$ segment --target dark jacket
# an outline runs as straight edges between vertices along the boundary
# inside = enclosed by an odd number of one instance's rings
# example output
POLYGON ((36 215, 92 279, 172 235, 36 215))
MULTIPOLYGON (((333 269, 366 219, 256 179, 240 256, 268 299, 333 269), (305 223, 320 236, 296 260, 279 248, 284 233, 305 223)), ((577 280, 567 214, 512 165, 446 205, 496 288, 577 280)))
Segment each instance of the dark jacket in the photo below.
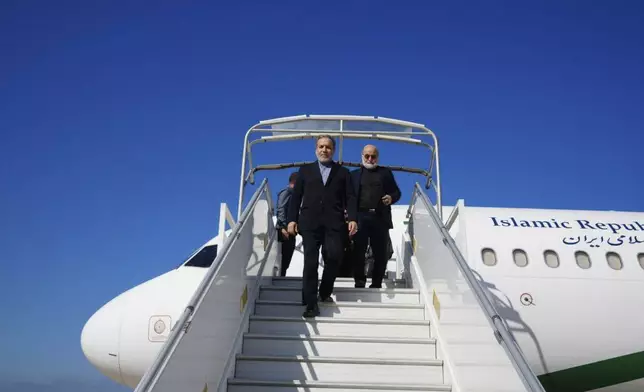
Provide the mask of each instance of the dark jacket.
POLYGON ((344 212, 346 208, 349 221, 356 221, 357 211, 357 202, 349 170, 333 161, 326 185, 323 183, 318 161, 300 167, 290 202, 288 212, 288 222, 297 222, 299 231, 312 230, 322 227, 338 230, 343 229, 346 225, 344 212))
MULTIPOLYGON (((384 194, 382 196, 389 194, 392 198, 392 204, 394 204, 400 200, 401 196, 401 192, 396 182, 392 172, 388 167, 377 166, 375 170, 380 176, 383 187, 384 194)), ((391 213, 391 205, 386 206, 380 202, 377 211, 383 221, 386 222, 389 228, 393 228, 393 225, 391 213)), ((356 196, 356 200, 360 201, 360 191, 361 175, 363 170, 368 170, 362 167, 351 172, 352 182, 354 186, 354 191, 356 196)))
POLYGON ((276 211, 276 229, 286 229, 288 223, 287 218, 289 203, 291 199, 292 193, 292 187, 288 187, 278 192, 276 211))

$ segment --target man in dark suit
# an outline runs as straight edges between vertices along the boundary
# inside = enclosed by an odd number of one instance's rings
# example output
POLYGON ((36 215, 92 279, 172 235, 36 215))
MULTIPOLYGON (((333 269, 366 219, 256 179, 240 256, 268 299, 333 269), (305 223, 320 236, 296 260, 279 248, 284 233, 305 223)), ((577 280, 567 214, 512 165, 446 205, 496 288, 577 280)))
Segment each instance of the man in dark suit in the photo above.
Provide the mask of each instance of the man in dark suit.
POLYGON ((293 237, 299 232, 303 237, 304 257, 302 301, 306 308, 303 317, 314 317, 319 315, 318 300, 326 302, 332 301, 331 296, 339 264, 342 257, 346 233, 353 235, 357 231, 356 214, 357 201, 355 196, 350 173, 347 169, 332 160, 336 142, 329 136, 319 136, 316 142, 316 162, 302 166, 299 171, 292 195, 288 213, 288 232, 293 237), (324 270, 318 293, 318 274, 319 250, 324 245, 326 256, 324 270), (347 210, 347 222, 344 215, 347 210))
POLYGON ((389 229, 393 228, 391 213, 391 205, 397 202, 401 196, 400 190, 390 169, 378 166, 379 153, 376 147, 372 145, 366 145, 362 152, 362 167, 353 171, 351 175, 358 203, 358 222, 360 229, 354 239, 354 273, 355 287, 365 287, 366 282, 365 267, 365 252, 370 243, 374 258, 371 288, 381 288, 387 264, 387 246, 389 238, 389 229))
POLYGON ((297 177, 297 172, 293 172, 289 177, 289 185, 278 193, 276 213, 276 228, 278 231, 278 240, 281 244, 281 257, 280 276, 286 276, 286 273, 291 261, 295 248, 296 236, 291 236, 287 231, 287 214, 292 193, 297 177))

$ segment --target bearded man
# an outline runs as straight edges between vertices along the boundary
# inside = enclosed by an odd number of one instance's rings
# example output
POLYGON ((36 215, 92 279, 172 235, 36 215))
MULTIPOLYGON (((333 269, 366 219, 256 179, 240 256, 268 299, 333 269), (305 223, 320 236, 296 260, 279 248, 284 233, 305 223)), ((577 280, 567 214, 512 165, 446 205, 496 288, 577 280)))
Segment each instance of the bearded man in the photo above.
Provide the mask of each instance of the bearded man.
POLYGON ((389 229, 393 228, 391 212, 391 205, 400 200, 401 193, 390 168, 378 166, 379 156, 378 149, 373 145, 365 145, 362 152, 362 166, 350 173, 358 202, 358 224, 360 228, 354 239, 354 279, 356 288, 362 288, 366 286, 365 263, 365 253, 368 245, 371 245, 374 261, 370 288, 382 288, 382 283, 386 270, 388 258, 387 246, 389 241, 389 229))

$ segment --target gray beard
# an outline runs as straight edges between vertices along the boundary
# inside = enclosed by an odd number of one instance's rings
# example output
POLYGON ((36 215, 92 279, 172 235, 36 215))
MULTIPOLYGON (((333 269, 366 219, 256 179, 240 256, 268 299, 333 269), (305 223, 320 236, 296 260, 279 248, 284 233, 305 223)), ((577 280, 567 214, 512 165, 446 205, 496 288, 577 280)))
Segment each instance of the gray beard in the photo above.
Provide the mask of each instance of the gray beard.
POLYGON ((316 156, 317 160, 321 163, 329 163, 332 161, 333 157, 333 155, 330 156, 326 158, 321 157, 316 151, 316 156))
POLYGON ((374 169, 378 166, 377 162, 376 164, 372 164, 363 162, 364 163, 362 163, 365 168, 370 169, 374 169))

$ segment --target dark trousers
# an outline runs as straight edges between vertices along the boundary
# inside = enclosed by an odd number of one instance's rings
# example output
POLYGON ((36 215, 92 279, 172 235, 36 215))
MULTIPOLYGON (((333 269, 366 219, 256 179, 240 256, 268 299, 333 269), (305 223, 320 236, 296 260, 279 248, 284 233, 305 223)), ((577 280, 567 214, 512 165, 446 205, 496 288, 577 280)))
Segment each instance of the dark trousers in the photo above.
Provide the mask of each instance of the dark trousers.
POLYGON ((365 255, 367 247, 370 243, 374 259, 372 277, 372 283, 369 287, 376 288, 381 288, 387 264, 387 249, 389 229, 385 222, 375 213, 363 212, 359 212, 358 217, 358 228, 354 241, 354 278, 356 287, 364 287, 366 282, 365 265, 365 255))
POLYGON ((290 236, 286 239, 284 239, 282 233, 279 231, 278 235, 281 239, 281 257, 280 276, 284 277, 285 276, 293 256, 296 242, 296 237, 290 236))
MULTIPOLYGON (((345 242, 343 244, 344 251, 342 257, 338 270, 337 277, 346 277, 351 278, 353 275, 353 270, 354 266, 353 259, 353 242, 349 237, 347 232, 347 236, 344 238, 345 242)), ((326 251, 324 247, 322 247, 322 257, 326 265, 327 256, 326 255, 326 251)))
POLYGON ((323 246, 325 251, 325 261, 324 270, 319 288, 319 294, 320 298, 325 299, 332 294, 339 264, 342 257, 343 249, 343 231, 332 230, 322 227, 315 230, 309 230, 301 232, 303 240, 304 258, 302 295, 303 302, 307 305, 307 309, 311 309, 317 307, 318 289, 318 271, 320 247, 323 246))
POLYGON ((339 268, 338 277, 347 277, 349 278, 353 276, 353 244, 351 240, 347 238, 344 248, 343 257, 339 268))

